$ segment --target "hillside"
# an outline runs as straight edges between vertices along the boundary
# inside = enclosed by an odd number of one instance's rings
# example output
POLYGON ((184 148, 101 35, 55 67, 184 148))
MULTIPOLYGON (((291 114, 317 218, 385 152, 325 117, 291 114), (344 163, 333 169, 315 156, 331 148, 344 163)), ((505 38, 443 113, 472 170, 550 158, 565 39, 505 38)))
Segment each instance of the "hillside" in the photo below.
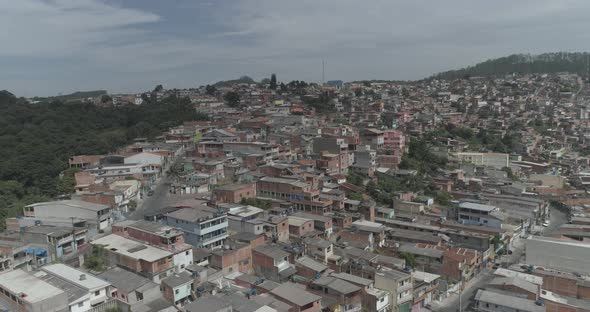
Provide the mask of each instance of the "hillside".
POLYGON ((23 205, 53 197, 73 190, 73 172, 67 171, 63 179, 59 174, 68 168, 68 158, 73 155, 88 154, 99 154, 112 152, 130 142, 137 137, 146 137, 151 138, 160 135, 162 131, 186 121, 208 119, 197 113, 189 100, 172 97, 156 102, 148 102, 140 106, 100 107, 87 103, 75 103, 55 101, 30 104, 6 91, 0 91, 0 160, 0 227, 0 231, 4 225, 3 218, 15 216, 22 212, 23 205))
POLYGON ((35 101, 54 100, 65 102, 83 100, 83 99, 94 98, 107 94, 107 91, 103 90, 96 90, 94 91, 80 91, 69 94, 50 97, 36 97, 31 100, 35 101))
POLYGON ((237 79, 222 81, 217 82, 212 86, 217 87, 230 87, 234 85, 239 84, 245 83, 248 84, 253 84, 257 82, 250 77, 248 76, 243 76, 237 79))
POLYGON ((465 68, 443 72, 434 75, 429 78, 440 79, 457 79, 478 76, 490 76, 503 75, 513 73, 547 73, 568 72, 586 76, 588 72, 588 64, 590 53, 586 52, 577 52, 573 53, 567 52, 558 52, 556 53, 548 53, 536 55, 524 54, 516 54, 495 59, 488 60, 465 68))

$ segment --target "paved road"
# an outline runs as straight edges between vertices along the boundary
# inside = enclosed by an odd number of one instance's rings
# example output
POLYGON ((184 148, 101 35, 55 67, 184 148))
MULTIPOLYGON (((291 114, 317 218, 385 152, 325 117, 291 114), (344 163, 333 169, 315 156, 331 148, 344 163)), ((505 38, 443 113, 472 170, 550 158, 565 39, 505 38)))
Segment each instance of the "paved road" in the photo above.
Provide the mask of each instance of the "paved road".
POLYGON ((158 182, 152 196, 146 196, 143 202, 135 211, 130 214, 129 219, 136 220, 143 219, 144 215, 149 214, 155 213, 164 208, 166 200, 169 195, 170 181, 165 175, 158 182))
POLYGON ((459 304, 461 301, 461 311, 470 311, 470 306, 477 290, 484 287, 487 284, 493 279, 493 269, 486 268, 479 273, 475 278, 468 282, 466 287, 461 293, 461 297, 457 294, 453 295, 442 302, 434 304, 432 308, 433 311, 448 312, 455 312, 459 311, 459 304))
POLYGON ((553 207, 553 204, 550 208, 550 219, 551 221, 549 226, 544 229, 543 234, 543 235, 548 236, 552 234, 554 232, 562 225, 569 222, 569 221, 568 217, 566 213, 558 209, 553 207))

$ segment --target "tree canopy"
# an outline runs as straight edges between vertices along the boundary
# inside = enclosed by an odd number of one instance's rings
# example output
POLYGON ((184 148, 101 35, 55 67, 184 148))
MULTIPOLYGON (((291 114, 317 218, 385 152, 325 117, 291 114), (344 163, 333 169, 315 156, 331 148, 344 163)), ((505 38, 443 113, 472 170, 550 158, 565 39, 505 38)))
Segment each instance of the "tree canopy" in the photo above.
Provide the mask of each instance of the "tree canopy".
POLYGON ((171 97, 158 102, 147 102, 141 106, 100 107, 87 103, 72 102, 64 103, 59 101, 31 104, 5 91, 0 93, 0 142, 3 147, 0 151, 0 217, 0 228, 4 226, 4 218, 14 216, 21 213, 23 205, 49 199, 54 196, 72 191, 74 182, 72 170, 64 172, 68 167, 68 160, 71 156, 111 153, 138 137, 154 137, 160 135, 164 130, 190 120, 204 120, 208 118, 196 112, 190 100, 171 97))
POLYGON ((217 89, 216 87, 211 85, 207 85, 205 88, 206 93, 211 96, 213 96, 217 93, 217 89))
POLYGON ((273 73, 271 76, 270 81, 270 89, 275 90, 277 89, 277 79, 276 74, 273 73))
POLYGON ((227 92, 224 96, 224 99, 230 107, 235 107, 239 106, 240 100, 240 94, 234 91, 229 91, 231 92, 227 92))
POLYGON ((538 55, 522 54, 516 54, 495 59, 491 59, 466 68, 448 71, 437 74, 431 77, 437 79, 462 79, 477 76, 486 76, 503 75, 513 73, 531 74, 532 73, 552 73, 565 72, 576 73, 582 76, 587 76, 588 57, 590 54, 586 52, 582 53, 557 52, 555 53, 546 53, 538 55))

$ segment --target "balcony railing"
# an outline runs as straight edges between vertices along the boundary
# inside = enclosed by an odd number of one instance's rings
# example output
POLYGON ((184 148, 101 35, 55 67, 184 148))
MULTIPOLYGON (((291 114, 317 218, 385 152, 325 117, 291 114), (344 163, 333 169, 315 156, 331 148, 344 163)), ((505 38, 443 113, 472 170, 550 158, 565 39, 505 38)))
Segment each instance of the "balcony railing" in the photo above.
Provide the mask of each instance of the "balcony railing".
POLYGON ((362 305, 360 304, 356 304, 358 305, 341 305, 341 311, 344 312, 358 312, 362 311, 362 305))
POLYGON ((397 302, 398 305, 412 300, 413 299, 413 295, 410 291, 409 293, 405 295, 400 298, 399 296, 397 302))
POLYGON ((413 289, 413 285, 412 283, 408 281, 409 282, 404 283, 404 285, 398 285, 397 291, 399 292, 403 292, 408 290, 413 289))
POLYGON ((117 300, 111 298, 101 304, 94 307, 86 311, 89 312, 105 312, 109 310, 114 310, 118 308, 117 300))

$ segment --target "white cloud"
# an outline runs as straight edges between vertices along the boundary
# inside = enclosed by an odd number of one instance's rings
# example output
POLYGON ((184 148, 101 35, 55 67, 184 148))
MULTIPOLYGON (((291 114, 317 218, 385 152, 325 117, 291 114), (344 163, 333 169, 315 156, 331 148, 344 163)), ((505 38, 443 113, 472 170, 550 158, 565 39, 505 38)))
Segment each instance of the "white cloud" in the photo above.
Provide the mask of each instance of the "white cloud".
POLYGON ((141 32, 131 26, 155 22, 160 19, 158 15, 144 11, 117 7, 112 5, 108 5, 96 0, 62 0, 46 1, 24 0, 0 0, 0 10, 2 14, 0 21, 0 26, 3 30, 0 34, 0 40, 3 44, 0 55, 37 56, 59 56, 83 53, 96 45, 111 41, 131 38, 141 32))
MULTIPOLYGON (((172 86, 187 86, 246 74, 261 77, 277 71, 281 80, 299 79, 319 81, 321 57, 327 60, 327 78, 348 80, 370 78, 411 79, 424 77, 434 72, 466 65, 489 58, 512 53, 583 50, 589 49, 590 36, 584 31, 590 24, 585 15, 590 9, 590 0, 493 0, 369 0, 365 1, 349 0, 243 0, 166 2, 166 12, 124 7, 100 0, 0 0, 1 56, 35 60, 35 65, 22 72, 63 70, 69 74, 51 74, 59 81, 52 81, 51 88, 62 85, 62 90, 95 85, 115 90, 126 90, 145 84, 147 88, 160 79, 172 86), (178 12, 195 14, 194 20, 185 18, 181 23, 174 24, 178 12), (213 25, 196 23, 198 16, 206 15, 213 25), (93 73, 82 82, 77 78, 85 72, 93 73), (51 66, 54 60, 59 60, 64 67, 51 66)), ((30 85, 20 86, 26 79, 24 73, 14 78, 15 66, 9 71, 0 72, 0 81, 9 87, 28 91, 43 81, 33 79, 30 85)), ((49 86, 43 84, 40 90, 49 92, 49 86)))

